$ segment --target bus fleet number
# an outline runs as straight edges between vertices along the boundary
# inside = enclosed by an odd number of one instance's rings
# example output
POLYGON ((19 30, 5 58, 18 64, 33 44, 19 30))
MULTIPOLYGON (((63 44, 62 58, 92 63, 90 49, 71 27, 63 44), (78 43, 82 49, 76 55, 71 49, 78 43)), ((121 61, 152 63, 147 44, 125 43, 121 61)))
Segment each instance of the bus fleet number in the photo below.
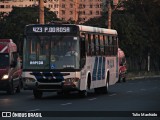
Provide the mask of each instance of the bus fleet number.
POLYGON ((33 27, 33 32, 42 32, 42 27, 33 27))

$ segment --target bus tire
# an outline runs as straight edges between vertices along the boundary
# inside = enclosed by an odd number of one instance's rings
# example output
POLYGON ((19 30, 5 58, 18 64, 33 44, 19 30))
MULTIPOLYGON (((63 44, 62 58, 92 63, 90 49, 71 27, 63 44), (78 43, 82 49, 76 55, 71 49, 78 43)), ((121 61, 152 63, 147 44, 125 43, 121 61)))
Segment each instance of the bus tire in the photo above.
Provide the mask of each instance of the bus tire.
POLYGON ((43 92, 38 90, 33 90, 33 94, 35 99, 39 99, 42 98, 43 92))
POLYGON ((99 88, 94 88, 94 90, 95 94, 99 94, 99 88))
POLYGON ((62 96, 63 95, 63 91, 58 91, 57 94, 58 96, 62 96))
POLYGON ((20 93, 21 91, 21 83, 20 81, 16 89, 16 93, 20 93))
POLYGON ((126 82, 126 78, 124 76, 123 81, 124 82, 126 82))
POLYGON ((16 93, 20 93, 21 91, 21 89, 20 84, 19 84, 16 89, 16 93))
POLYGON ((79 92, 80 97, 84 97, 83 98, 88 96, 88 92, 86 92, 90 89, 91 81, 91 75, 89 73, 87 81, 86 90, 79 91, 79 92))
POLYGON ((88 96, 87 90, 81 90, 83 91, 79 91, 79 94, 81 98, 84 98, 88 96))
POLYGON ((120 83, 121 81, 121 79, 120 74, 117 82, 120 83))
POLYGON ((109 74, 108 72, 106 82, 106 86, 102 87, 101 89, 102 93, 107 94, 108 93, 109 85, 109 74))
POLYGON ((10 83, 9 83, 7 91, 7 94, 11 95, 15 94, 15 89, 12 82, 10 83))

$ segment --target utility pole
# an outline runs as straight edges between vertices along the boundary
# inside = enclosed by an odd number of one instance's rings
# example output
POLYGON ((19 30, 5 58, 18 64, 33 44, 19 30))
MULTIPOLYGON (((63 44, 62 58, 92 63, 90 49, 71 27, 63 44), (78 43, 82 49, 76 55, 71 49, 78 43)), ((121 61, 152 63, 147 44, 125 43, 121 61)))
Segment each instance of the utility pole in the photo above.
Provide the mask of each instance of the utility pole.
POLYGON ((108 7, 107 5, 108 11, 108 22, 107 20, 108 25, 108 29, 112 29, 111 28, 112 14, 113 11, 117 9, 117 7, 122 3, 118 1, 120 0, 108 0, 106 2, 108 1, 108 7), (111 1, 113 2, 113 5, 111 5, 111 1), (114 9, 112 9, 112 6, 114 6, 114 9))
POLYGON ((77 16, 78 12, 77 13, 78 6, 77 8, 78 5, 77 0, 75 2, 75 18, 74 19, 76 24, 78 20, 78 14, 77 16))
POLYGON ((111 21, 112 11, 111 4, 111 0, 107 0, 108 2, 108 29, 111 29, 111 21))
POLYGON ((39 0, 39 24, 44 24, 44 1, 43 0, 39 0))

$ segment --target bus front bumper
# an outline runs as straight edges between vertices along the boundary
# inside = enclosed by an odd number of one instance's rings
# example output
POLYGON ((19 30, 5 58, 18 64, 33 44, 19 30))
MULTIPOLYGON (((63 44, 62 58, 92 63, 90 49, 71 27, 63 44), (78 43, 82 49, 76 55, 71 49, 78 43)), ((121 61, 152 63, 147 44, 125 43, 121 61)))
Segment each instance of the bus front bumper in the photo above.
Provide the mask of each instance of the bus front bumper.
POLYGON ((79 88, 79 82, 70 82, 64 81, 57 83, 41 83, 37 81, 34 81, 30 82, 32 81, 28 82, 30 81, 25 81, 24 84, 24 90, 32 90, 34 89, 44 91, 61 91, 65 90, 67 91, 78 90, 79 88))

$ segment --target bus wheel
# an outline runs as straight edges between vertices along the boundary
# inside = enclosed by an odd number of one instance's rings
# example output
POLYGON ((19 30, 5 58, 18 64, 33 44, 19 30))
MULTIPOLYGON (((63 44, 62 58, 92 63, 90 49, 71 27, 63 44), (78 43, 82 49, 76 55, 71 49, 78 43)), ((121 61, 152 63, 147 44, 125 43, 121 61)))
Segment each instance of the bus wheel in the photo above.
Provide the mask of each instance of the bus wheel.
POLYGON ((7 90, 7 94, 11 95, 15 94, 15 89, 12 83, 9 83, 8 89, 7 90))
POLYGON ((108 79, 106 83, 106 88, 105 93, 108 93, 109 85, 108 79))
POLYGON ((43 94, 42 91, 37 90, 33 90, 34 98, 36 99, 40 99, 41 98, 43 94))
POLYGON ((121 79, 120 74, 117 82, 120 83, 121 81, 121 79))
POLYGON ((83 98, 88 96, 87 90, 81 90, 83 91, 79 91, 80 98, 81 96, 83 98))
POLYGON ((21 91, 21 84, 20 81, 16 89, 16 93, 20 93, 21 91))
POLYGON ((124 82, 126 82, 126 78, 124 76, 123 81, 124 82))
POLYGON ((63 95, 63 91, 58 91, 57 94, 58 96, 62 96, 63 95))
POLYGON ((108 93, 109 85, 109 76, 106 81, 106 86, 102 87, 101 89, 102 93, 107 94, 108 93))

